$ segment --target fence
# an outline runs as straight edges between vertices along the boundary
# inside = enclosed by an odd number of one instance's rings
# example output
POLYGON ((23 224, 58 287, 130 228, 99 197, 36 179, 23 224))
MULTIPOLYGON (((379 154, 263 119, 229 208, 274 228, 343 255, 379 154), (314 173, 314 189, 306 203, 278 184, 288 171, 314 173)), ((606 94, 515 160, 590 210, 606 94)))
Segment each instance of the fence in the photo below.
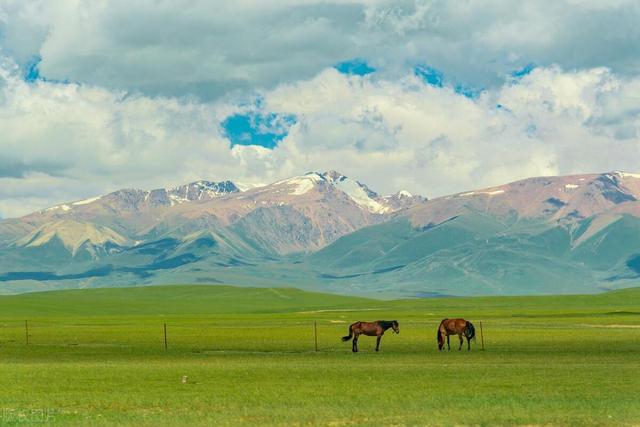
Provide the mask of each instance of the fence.
MULTIPOLYGON (((165 349, 186 349, 214 351, 342 351, 350 349, 350 344, 341 342, 341 337, 348 334, 348 322, 330 320, 265 322, 256 319, 240 322, 227 320, 220 322, 213 320, 204 322, 199 319, 188 321, 151 321, 147 318, 136 322, 131 319, 117 322, 48 320, 0 321, 0 347, 17 345, 36 346, 46 345, 78 347, 139 347, 165 349)), ((401 323, 401 333, 397 338, 391 330, 387 331, 382 341, 381 348, 389 347, 435 349, 435 333, 438 323, 434 321, 411 321, 401 323)), ((375 338, 362 337, 359 343, 361 349, 366 350, 375 345, 375 338)), ((479 323, 478 349, 484 350, 484 335, 482 322, 479 323)), ((457 339, 453 338, 452 344, 457 345, 457 339)))

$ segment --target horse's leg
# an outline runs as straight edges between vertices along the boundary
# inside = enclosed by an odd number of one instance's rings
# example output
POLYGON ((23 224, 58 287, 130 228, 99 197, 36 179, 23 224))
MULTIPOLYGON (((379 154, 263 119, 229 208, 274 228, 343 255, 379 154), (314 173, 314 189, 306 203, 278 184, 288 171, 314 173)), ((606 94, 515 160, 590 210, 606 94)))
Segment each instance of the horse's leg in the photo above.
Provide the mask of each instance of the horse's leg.
POLYGON ((459 338, 459 343, 460 341, 459 347, 459 351, 461 350, 463 343, 464 340, 463 339, 462 334, 458 334, 459 338))
POLYGON ((450 337, 451 336, 447 335, 447 343, 448 351, 450 351, 450 337))
POLYGON ((354 337, 352 343, 352 352, 358 352, 357 343, 359 334, 354 334, 354 337))
POLYGON ((378 335, 377 338, 376 348, 375 351, 377 352, 379 351, 379 347, 382 335, 378 335))
POLYGON ((468 346, 468 351, 470 351, 470 338, 468 337, 466 337, 468 346))

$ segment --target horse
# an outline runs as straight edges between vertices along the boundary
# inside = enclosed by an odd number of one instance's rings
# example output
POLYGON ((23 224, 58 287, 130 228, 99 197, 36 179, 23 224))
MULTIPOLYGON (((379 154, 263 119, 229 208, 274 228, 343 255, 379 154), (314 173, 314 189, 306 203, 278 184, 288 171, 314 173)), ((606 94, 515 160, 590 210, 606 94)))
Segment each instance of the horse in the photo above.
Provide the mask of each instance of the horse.
POLYGON ((350 341, 353 336, 352 347, 352 352, 358 352, 358 346, 357 344, 359 335, 376 336, 377 340, 375 351, 379 351, 380 341, 386 330, 392 328, 395 333, 399 335, 399 325, 396 320, 388 321, 380 320, 373 322, 357 322, 350 325, 348 331, 349 335, 341 338, 343 342, 350 341))
POLYGON ((461 350, 463 343, 463 335, 466 337, 468 346, 468 352, 470 349, 470 340, 473 339, 475 343, 475 328, 472 323, 461 318, 453 319, 446 319, 446 318, 441 321, 437 331, 438 350, 443 350, 445 342, 444 338, 446 335, 446 339, 448 350, 450 350, 449 339, 449 335, 458 335, 460 343, 459 350, 461 350))

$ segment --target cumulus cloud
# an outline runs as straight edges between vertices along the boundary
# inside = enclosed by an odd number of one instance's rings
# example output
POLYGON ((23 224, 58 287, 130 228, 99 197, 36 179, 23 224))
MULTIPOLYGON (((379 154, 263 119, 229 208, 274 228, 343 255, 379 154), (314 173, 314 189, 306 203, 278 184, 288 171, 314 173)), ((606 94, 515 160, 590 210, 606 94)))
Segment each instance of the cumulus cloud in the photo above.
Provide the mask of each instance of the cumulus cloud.
POLYGON ((618 169, 637 170, 640 159, 640 104, 634 96, 640 86, 640 79, 619 77, 604 67, 580 71, 565 71, 558 67, 540 68, 471 99, 458 93, 453 86, 433 87, 411 72, 399 80, 380 80, 368 76, 345 75, 330 67, 311 79, 281 85, 261 93, 256 107, 271 114, 296 115, 297 121, 274 150, 254 145, 231 145, 221 126, 225 119, 248 109, 247 105, 136 95, 91 86, 40 81, 30 85, 18 77, 14 66, 2 73, 0 169, 0 196, 3 200, 2 216, 15 215, 65 200, 89 196, 124 187, 154 188, 201 178, 267 182, 312 170, 338 169, 387 194, 403 188, 432 197, 531 176, 590 172, 618 169))
MULTIPOLYGON (((219 122, 234 109, 226 105, 205 104, 182 98, 153 98, 86 85, 40 81, 30 84, 21 79, 16 67, 6 60, 0 72, 0 211, 3 216, 14 215, 72 198, 80 198, 126 187, 154 188, 206 177, 223 179, 237 174, 235 157, 229 149, 229 141, 220 134, 219 122)), ((254 175, 247 173, 247 179, 255 179, 254 175)))
POLYGON ((281 83, 311 78, 323 69, 352 58, 364 58, 381 74, 394 78, 404 74, 407 64, 426 64, 463 83, 482 87, 499 85, 504 75, 531 62, 544 66, 558 64, 566 69, 606 66, 622 76, 635 72, 640 64, 640 7, 637 1, 547 0, 532 2, 515 2, 507 0, 472 0, 461 2, 438 0, 319 0, 263 2, 241 1, 228 2, 192 1, 156 2, 152 0, 97 2, 82 0, 40 1, 0 0, 0 27, 3 49, 23 66, 35 55, 41 56, 41 73, 49 79, 77 81, 112 89, 138 90, 150 95, 176 96, 187 93, 205 99, 272 88, 281 83))
POLYGON ((0 30, 5 36, 4 47, 22 60, 36 54, 42 58, 41 73, 48 78, 83 82, 113 89, 134 89, 148 94, 179 95, 187 93, 206 99, 237 91, 251 91, 293 78, 305 78, 343 58, 353 45, 349 33, 359 20, 363 6, 346 2, 329 3, 308 1, 240 2, 179 1, 175 2, 135 1, 115 1, 108 4, 83 1, 40 2, 38 6, 18 1, 4 0, 5 11, 0 30), (31 29, 34 34, 25 40, 22 36, 31 29))
POLYGON ((530 176, 593 172, 617 169, 638 171, 640 162, 639 39, 637 2, 621 0, 610 3, 582 0, 527 3, 472 0, 464 3, 404 1, 264 2, 225 2, 212 9, 209 3, 112 3, 108 6, 81 1, 31 2, 0 0, 0 215, 6 217, 127 187, 153 188, 202 179, 268 182, 314 170, 337 169, 386 194, 402 189, 432 197, 497 184, 530 176), (229 141, 229 118, 239 119, 238 136, 248 127, 273 136, 274 149, 229 141), (342 74, 335 66, 357 59, 376 72, 342 74), (417 66, 443 73, 435 86, 415 71, 417 66), (42 58, 38 65, 41 78, 24 79, 35 58, 42 58), (466 97, 460 85, 485 89, 466 97), (537 66, 515 76, 511 73, 530 64, 537 66))
POLYGON ((329 69, 311 80, 282 86, 265 96, 266 107, 276 111, 294 111, 300 119, 278 149, 287 152, 286 159, 295 158, 308 169, 336 168, 347 171, 357 171, 357 177, 387 193, 404 187, 414 192, 435 196, 496 184, 531 176, 594 172, 618 169, 637 170, 640 159, 638 131, 640 127, 640 104, 632 99, 640 79, 619 77, 604 67, 580 71, 565 71, 558 67, 536 68, 521 79, 508 81, 496 89, 486 91, 474 100, 457 93, 452 86, 441 88, 424 84, 418 76, 409 75, 399 81, 383 81, 341 75, 329 69))

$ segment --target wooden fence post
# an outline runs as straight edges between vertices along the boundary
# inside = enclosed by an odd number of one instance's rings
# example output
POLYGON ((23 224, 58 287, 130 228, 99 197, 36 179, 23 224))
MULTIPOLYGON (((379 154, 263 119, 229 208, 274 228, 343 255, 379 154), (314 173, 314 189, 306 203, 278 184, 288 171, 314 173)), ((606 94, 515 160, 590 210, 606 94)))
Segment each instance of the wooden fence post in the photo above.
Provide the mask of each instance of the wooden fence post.
POLYGON ((168 349, 167 336, 167 326, 165 322, 164 325, 164 347, 166 351, 168 349))
POLYGON ((481 350, 484 351, 485 349, 483 335, 483 328, 482 321, 480 321, 480 325, 481 339, 481 350))
POLYGON ((314 321, 314 334, 315 348, 315 352, 319 351, 318 350, 318 346, 317 331, 317 321, 314 321))

